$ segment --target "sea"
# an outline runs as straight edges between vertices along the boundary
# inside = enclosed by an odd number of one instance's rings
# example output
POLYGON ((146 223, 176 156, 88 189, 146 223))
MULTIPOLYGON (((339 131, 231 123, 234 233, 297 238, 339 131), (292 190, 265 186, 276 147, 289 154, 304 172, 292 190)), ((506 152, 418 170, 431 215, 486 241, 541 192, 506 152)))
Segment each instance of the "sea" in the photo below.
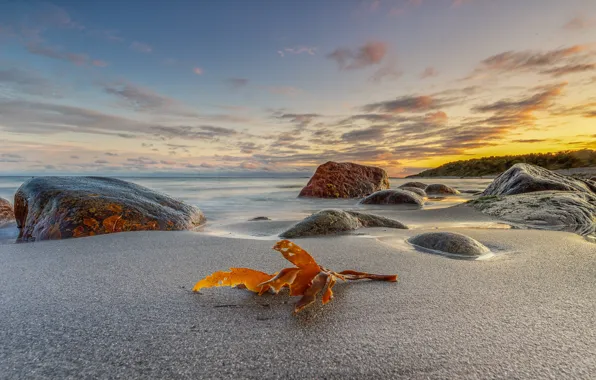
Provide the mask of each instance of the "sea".
MULTIPOLYGON (((282 178, 210 177, 117 177, 149 188, 168 195, 198 207, 207 216, 208 224, 217 225, 246 221, 253 218, 263 216, 276 220, 299 219, 325 208, 353 209, 357 207, 357 199, 317 199, 297 197, 301 189, 307 184, 309 177, 282 178)), ((412 179, 390 178, 391 188, 396 188, 407 182, 420 180, 426 183, 442 183, 462 191, 461 196, 430 198, 425 205, 425 209, 449 207, 473 198, 473 194, 482 191, 493 180, 489 178, 470 178, 412 179)), ((0 196, 13 202, 15 193, 21 184, 32 177, 18 177, 0 176, 0 196)), ((4 229, 0 229, 0 243, 10 242, 15 232, 4 229)))

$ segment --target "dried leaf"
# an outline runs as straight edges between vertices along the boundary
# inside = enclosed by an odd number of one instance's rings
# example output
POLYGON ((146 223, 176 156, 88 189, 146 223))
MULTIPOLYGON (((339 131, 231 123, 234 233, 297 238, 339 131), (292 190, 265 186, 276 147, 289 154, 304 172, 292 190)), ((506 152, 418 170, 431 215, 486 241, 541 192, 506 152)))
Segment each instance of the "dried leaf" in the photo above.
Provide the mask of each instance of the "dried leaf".
POLYGON ((195 284, 192 291, 197 292, 204 288, 228 286, 244 285, 248 290, 259 293, 263 289, 262 283, 271 279, 273 275, 247 268, 230 268, 230 272, 220 271, 216 272, 206 277, 195 284))

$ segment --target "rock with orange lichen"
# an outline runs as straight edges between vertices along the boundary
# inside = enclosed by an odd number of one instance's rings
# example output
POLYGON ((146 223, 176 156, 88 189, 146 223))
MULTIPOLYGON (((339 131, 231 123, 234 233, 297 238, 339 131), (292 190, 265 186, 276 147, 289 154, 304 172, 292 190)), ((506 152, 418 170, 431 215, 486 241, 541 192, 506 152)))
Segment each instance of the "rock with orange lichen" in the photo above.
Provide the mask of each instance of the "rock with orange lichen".
POLYGON ((13 208, 9 201, 5 199, 1 198, 0 199, 0 225, 1 225, 12 222, 15 220, 13 209, 13 208))
POLYGON ((165 195, 139 185, 118 179, 102 177, 36 177, 22 184, 15 195, 14 213, 19 230, 19 241, 34 241, 73 238, 128 231, 165 230, 189 230, 199 226, 205 222, 205 217, 199 209, 165 195))
POLYGON ((386 171, 380 168, 350 163, 338 163, 330 161, 318 167, 315 173, 308 183, 301 191, 299 197, 332 198, 357 198, 364 197, 380 190, 388 189, 390 184, 386 171))

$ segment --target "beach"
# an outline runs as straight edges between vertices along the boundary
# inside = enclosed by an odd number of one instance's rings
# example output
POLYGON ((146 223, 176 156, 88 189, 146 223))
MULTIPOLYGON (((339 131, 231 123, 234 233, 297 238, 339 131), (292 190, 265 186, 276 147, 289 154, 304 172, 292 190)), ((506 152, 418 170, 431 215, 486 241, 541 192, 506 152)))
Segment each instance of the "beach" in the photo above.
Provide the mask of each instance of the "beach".
POLYGON ((195 282, 212 272, 233 267, 248 267, 272 273, 289 264, 272 248, 278 232, 302 218, 285 218, 268 221, 228 223, 217 232, 132 232, 66 240, 0 246, 0 372, 4 378, 354 378, 370 377, 416 379, 463 378, 588 378, 596 372, 596 284, 596 246, 580 236, 565 232, 514 229, 465 205, 455 207, 424 210, 386 209, 380 213, 411 225, 409 230, 377 228, 361 229, 349 235, 293 239, 324 266, 336 270, 352 269, 374 273, 399 274, 399 283, 367 282, 337 283, 333 300, 323 307, 319 301, 296 316, 292 312, 296 298, 286 294, 258 296, 245 290, 229 288, 206 289, 199 294, 190 291, 195 282), (438 230, 464 233, 489 247, 494 256, 483 260, 461 260, 421 251, 406 242, 411 235, 438 230))

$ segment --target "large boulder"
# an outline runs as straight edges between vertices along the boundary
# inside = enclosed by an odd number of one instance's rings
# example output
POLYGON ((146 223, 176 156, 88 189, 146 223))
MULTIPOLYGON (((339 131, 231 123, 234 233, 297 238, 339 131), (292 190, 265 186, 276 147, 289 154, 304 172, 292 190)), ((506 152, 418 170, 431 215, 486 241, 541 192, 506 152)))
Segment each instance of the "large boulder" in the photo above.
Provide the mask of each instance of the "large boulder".
POLYGON ((403 229, 407 229, 407 226, 395 220, 375 215, 351 211, 347 211, 332 209, 324 209, 308 217, 281 234, 279 235, 284 238, 293 238, 333 234, 355 230, 362 227, 383 227, 403 229))
POLYGON ((399 186, 399 188, 403 188, 410 187, 418 188, 424 190, 428 185, 424 183, 415 181, 413 182, 408 182, 399 186))
POLYGON ((187 230, 195 228, 206 221, 202 212, 194 207, 165 195, 136 184, 117 179, 101 177, 36 177, 22 184, 15 195, 15 213, 17 225, 20 229, 19 239, 23 241, 46 240, 72 238, 127 231, 158 230, 187 230))
POLYGON ((334 198, 358 198, 366 196, 380 190, 389 189, 389 181, 386 171, 380 168, 350 163, 338 163, 330 161, 318 167, 315 173, 304 188, 300 192, 299 197, 334 198))
POLYGON ((366 197, 359 202, 361 204, 371 204, 394 205, 400 204, 413 205, 421 208, 424 204, 424 200, 417 194, 413 192, 405 190, 395 190, 391 189, 389 190, 382 190, 374 193, 366 197))
POLYGON ((507 196, 484 196, 469 202, 475 208, 486 214, 517 224, 532 228, 561 230, 575 232, 582 235, 588 235, 596 233, 596 195, 586 192, 543 191, 507 196))
POLYGON ((430 195, 432 194, 451 195, 457 195, 461 193, 457 190, 453 188, 443 184, 430 184, 432 185, 428 185, 425 189, 425 192, 430 195))
POLYGON ((591 186, 587 182, 562 175, 541 167, 529 164, 519 163, 514 165, 506 171, 501 174, 486 188, 482 194, 483 196, 498 195, 510 195, 549 190, 556 191, 567 191, 592 192, 591 186))
POLYGON ((9 201, 3 198, 0 198, 0 226, 7 223, 13 222, 15 219, 14 215, 13 208, 9 201))
POLYGON ((481 243, 463 234, 448 232, 432 232, 428 233, 424 233, 413 237, 408 240, 413 245, 423 248, 444 253, 471 256, 480 256, 491 252, 488 248, 481 243))

